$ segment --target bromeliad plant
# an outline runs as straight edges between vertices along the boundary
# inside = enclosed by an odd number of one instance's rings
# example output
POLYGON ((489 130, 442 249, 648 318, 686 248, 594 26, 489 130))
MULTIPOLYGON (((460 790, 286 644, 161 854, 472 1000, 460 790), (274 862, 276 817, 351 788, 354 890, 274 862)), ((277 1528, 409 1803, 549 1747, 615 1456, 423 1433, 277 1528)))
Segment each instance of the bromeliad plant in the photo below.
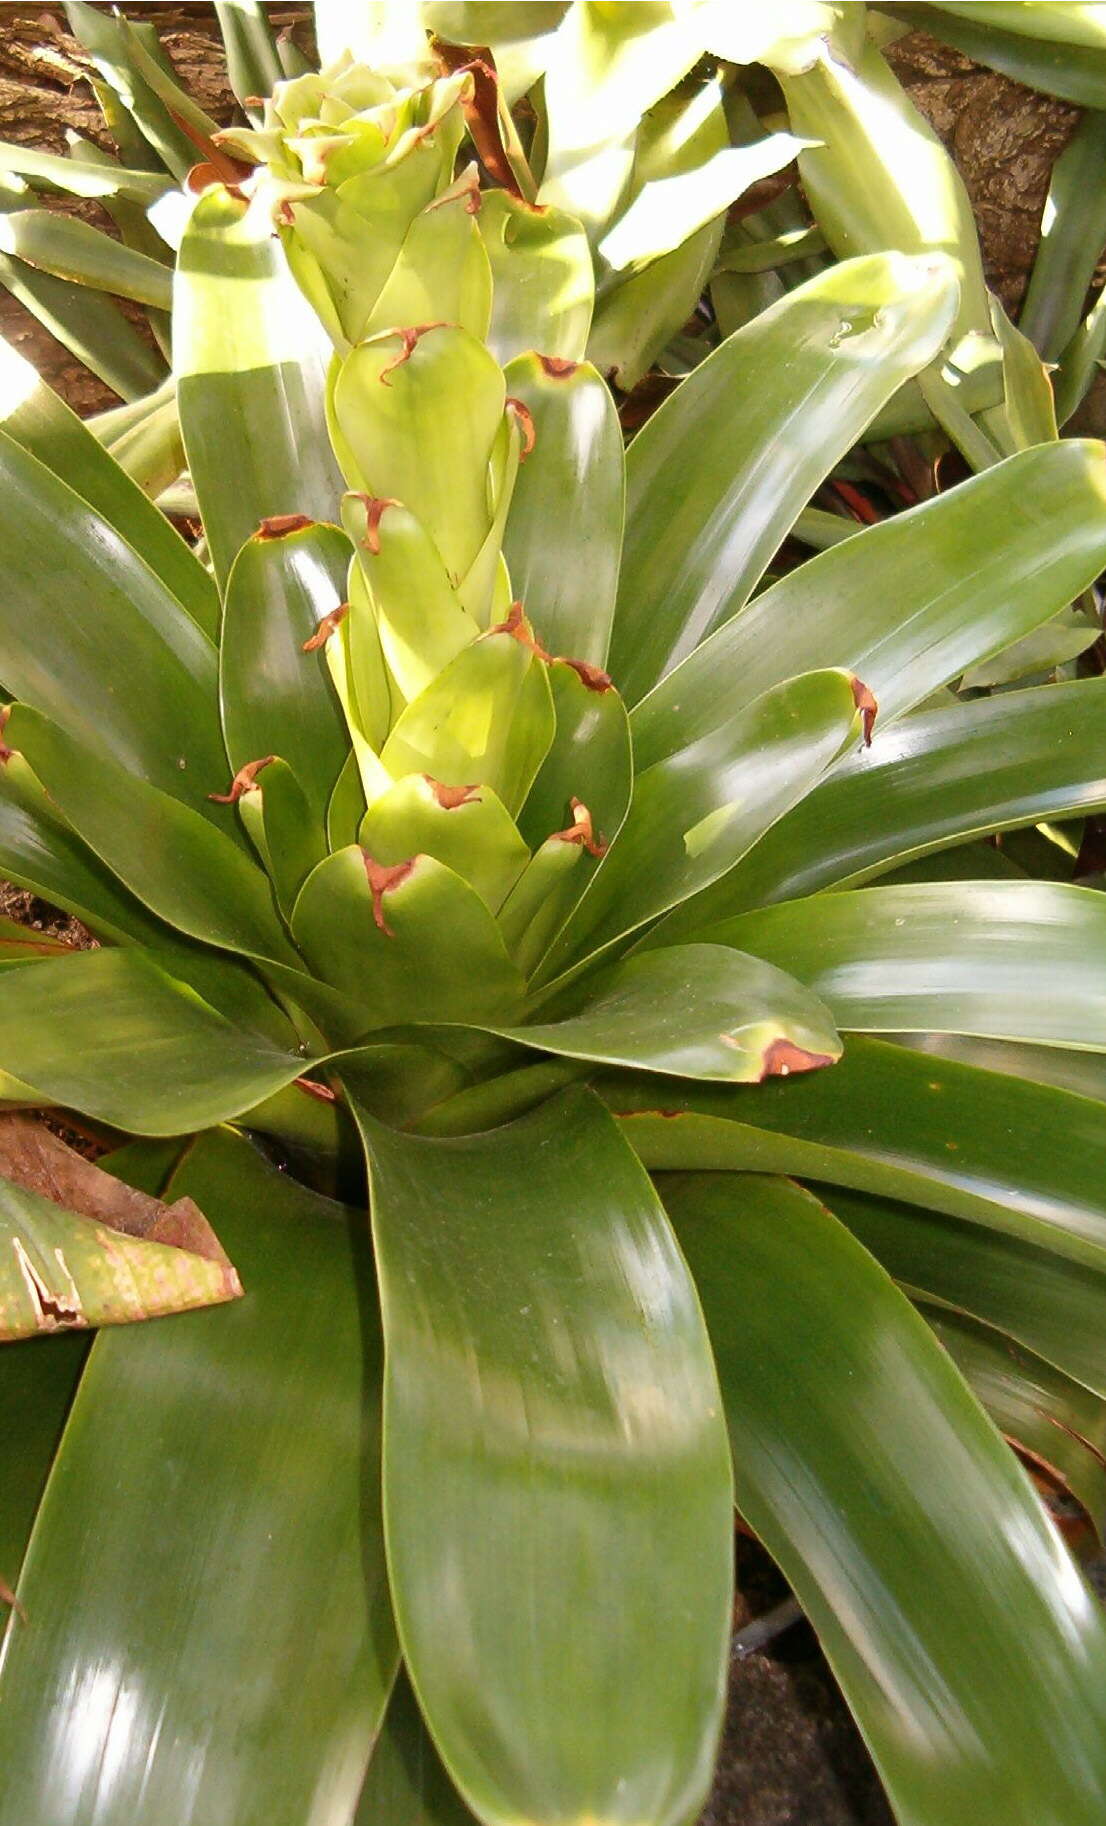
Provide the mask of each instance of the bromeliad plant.
POLYGON ((241 184, 203 188, 181 242, 172 314, 176 391, 210 572, 83 427, 12 357, 0 445, 0 670, 12 699, 0 770, 0 869, 79 918, 100 943, 70 954, 8 933, 0 984, 0 1062, 10 1103, 56 1108, 115 1144, 106 1167, 161 1202, 120 1228, 11 1174, 0 1183, 0 1377, 7 1447, 0 1496, 0 1570, 14 1590, 0 1670, 0 1822, 253 1826, 253 1822, 685 1822, 705 1796, 721 1714, 730 1612, 733 1503, 782 1564, 824 1641, 902 1820, 913 1826, 1093 1826, 1106 1798, 1106 1629, 1004 1434, 1103 1519, 1105 1229, 1101 899, 1003 869, 990 834, 1105 806, 1102 679, 960 703, 944 687, 1060 612, 1106 563, 1106 463, 1098 444, 1045 442, 769 581, 766 568, 826 473, 958 330, 959 287, 948 261, 879 253, 829 267, 719 345, 624 449, 605 382, 581 357, 590 301, 554 283, 575 229, 504 200, 453 164, 477 75, 349 65, 277 90, 241 184), (953 847, 974 879, 917 881, 918 859, 953 847), (337 1205, 355 1135, 367 1162, 368 1200, 337 1205), (979 1045, 979 1065, 927 1052, 949 1034, 979 1045), (85 1327, 212 1302, 161 1323, 85 1327), (205 1214, 235 1275, 182 1199, 205 1214))

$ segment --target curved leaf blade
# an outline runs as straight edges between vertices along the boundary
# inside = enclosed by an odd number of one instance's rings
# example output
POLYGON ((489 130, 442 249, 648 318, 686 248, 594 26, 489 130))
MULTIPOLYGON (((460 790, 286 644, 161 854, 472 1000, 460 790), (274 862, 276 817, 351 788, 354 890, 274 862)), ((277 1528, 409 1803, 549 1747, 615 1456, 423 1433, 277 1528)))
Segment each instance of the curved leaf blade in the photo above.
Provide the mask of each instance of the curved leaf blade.
POLYGON ((842 1029, 864 1032, 951 1032, 1106 1051, 1106 985, 1101 976, 1106 947, 1106 905, 1097 891, 1058 883, 1013 880, 876 887, 791 901, 707 927, 702 936, 709 944, 729 944, 763 958, 802 981, 825 1002, 842 1029))
POLYGON ((241 1266, 250 1297, 229 1307, 99 1336, 41 1507, 19 1587, 29 1623, 10 1624, 0 1667, 0 1739, 4 1769, 0 1821, 49 1819, 59 1826, 156 1826, 205 1826, 281 1814, 341 1818, 351 1815, 397 1662, 385 1574, 379 1503, 380 1353, 364 1221, 288 1180, 241 1141, 225 1134, 203 1137, 172 1180, 170 1193, 202 1203, 241 1266))
POLYGON ((592 1097, 572 1092, 512 1126, 460 1141, 416 1140, 364 1123, 386 1344, 384 1490, 389 1563, 398 1629, 415 1689, 447 1767, 464 1796, 484 1819, 651 1821, 667 1826, 691 1816, 707 1788, 723 1694, 731 1579, 730 1487, 716 1385, 694 1292, 647 1180, 592 1097), (510 1201, 511 1249, 488 1216, 502 1198, 510 1201))
POLYGON ((199 198, 181 243, 174 292, 174 366, 184 442, 217 577, 224 584, 237 552, 265 519, 293 514, 324 522, 335 520, 342 488, 324 425, 325 362, 319 325, 291 277, 263 205, 250 209, 223 189, 214 187, 199 198))
POLYGON ((842 1227, 803 1191, 767 1179, 696 1177, 664 1184, 664 1193, 703 1298, 726 1401, 739 1508, 784 1570, 816 1627, 904 1826, 949 1826, 972 1818, 982 1826, 1092 1826, 1106 1805, 1106 1624, 1021 1470, 918 1315, 842 1227))
POLYGON ((1048 620, 1093 581, 1106 558, 1106 453, 1097 441, 1065 440, 1018 453, 940 497, 827 550, 776 583, 705 642, 636 709, 632 722, 639 767, 716 726, 737 706, 791 674, 817 666, 843 666, 858 673, 877 700, 884 723, 903 714, 966 669, 1048 620))
POLYGON ((628 702, 635 703, 718 625, 740 610, 790 527, 838 456, 848 449, 898 386, 933 358, 950 329, 956 288, 945 266, 883 255, 842 263, 785 296, 710 355, 653 416, 631 445, 627 466, 627 531, 609 668, 628 702))

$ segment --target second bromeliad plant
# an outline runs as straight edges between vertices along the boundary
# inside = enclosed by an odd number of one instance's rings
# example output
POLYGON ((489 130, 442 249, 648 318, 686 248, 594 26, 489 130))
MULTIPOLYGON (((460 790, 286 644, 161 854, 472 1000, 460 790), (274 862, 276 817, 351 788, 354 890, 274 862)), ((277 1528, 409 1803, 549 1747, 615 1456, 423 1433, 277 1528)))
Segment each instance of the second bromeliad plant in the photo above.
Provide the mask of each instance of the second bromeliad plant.
MULTIPOLYGON (((478 1819, 678 1825, 702 1802, 720 1720, 730 1613, 732 1498, 779 1559, 820 1631, 904 1822, 1096 1826, 1106 1794, 1106 1631, 1028 1481, 890 1269, 983 1386, 1019 1351, 1022 1443, 1071 1441, 1064 1470, 1092 1510, 1106 1507, 1088 1414, 1101 1419, 1106 1127, 1100 1103, 1042 1083, 1036 1040, 1072 1063, 1106 1047, 1101 1001, 1085 993, 1106 933, 1097 895, 994 873, 980 834, 1106 803, 1092 757, 1106 724, 1101 680, 972 703, 945 702, 942 687, 1055 615, 1106 563, 1106 464, 1097 444, 1042 445, 762 586, 769 561, 824 475, 955 329, 959 291, 947 262, 889 254, 842 262, 723 342, 624 450, 605 383, 581 358, 590 308, 578 226, 454 174, 474 80, 344 66, 279 87, 258 133, 229 136, 259 175, 200 195, 181 245, 172 326, 182 424, 216 585, 85 433, 28 381, 0 437, 3 677, 14 696, 0 774, 0 867, 82 918, 102 942, 91 954, 28 956, 14 937, 0 987, 0 1057, 12 1101, 60 1105, 136 1138, 116 1167, 199 1201, 243 1276, 243 1305, 101 1334, 81 1379, 27 1548, 0 1669, 0 1820, 234 1826, 270 1819, 385 1822, 478 1819), (276 1138, 319 1170, 353 1112, 368 1162, 384 1371, 370 1265, 323 1200, 269 1170, 224 1124, 276 1138), (928 852, 960 844, 983 880, 858 887, 928 852), (996 1072, 928 1058, 902 1036, 954 1032, 1009 1044, 996 1072), (457 1793, 428 1759, 420 1711, 457 1793), (322 391, 319 323, 334 345, 322 391)), ((5 1221, 18 1244, 0 1305, 14 1334, 122 1317, 110 1235, 79 1282, 34 1195, 6 1187, 5 1221)), ((39 1397, 13 1488, 29 1515, 76 1368, 39 1397)), ((140 1305, 164 1290, 164 1252, 136 1243, 126 1263, 140 1305)), ((57 1346, 20 1343, 2 1356, 30 1379, 57 1346)))

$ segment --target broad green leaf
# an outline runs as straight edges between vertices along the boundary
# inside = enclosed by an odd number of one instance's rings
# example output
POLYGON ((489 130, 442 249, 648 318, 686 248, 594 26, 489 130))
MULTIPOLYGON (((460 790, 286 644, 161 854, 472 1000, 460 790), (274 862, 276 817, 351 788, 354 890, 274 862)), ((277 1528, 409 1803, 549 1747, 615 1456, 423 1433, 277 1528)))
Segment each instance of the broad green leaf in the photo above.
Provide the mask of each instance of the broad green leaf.
POLYGON ((625 1074, 595 1080, 642 1160, 651 1170, 764 1171, 806 1177, 909 1202, 983 1225, 1101 1272, 1106 1262, 1106 1106, 1086 1098, 860 1037, 849 1040, 843 1059, 831 1070, 739 1088, 643 1079, 625 1074))
MULTIPOLYGON (((1106 115, 1093 109, 1086 114, 1052 168, 1045 222, 1019 319, 1019 330, 1033 342, 1045 360, 1056 361, 1078 328, 1086 296, 1094 275, 1094 243, 1106 241, 1106 218, 1099 176, 1106 147, 1106 115)), ((1106 77, 1106 32, 1101 37, 1102 67, 1106 77)))
POLYGON ((425 324, 434 318, 462 327, 481 342, 487 340, 492 307, 493 276, 476 217, 482 206, 475 167, 471 167, 413 218, 396 260, 361 330, 362 337, 401 326, 425 324))
POLYGON ((553 43, 552 36, 568 10, 570 0, 423 0, 422 19, 436 34, 451 43, 493 47, 501 92, 507 105, 512 108, 544 72, 553 43))
POLYGON ((291 923, 296 942, 315 975, 350 998, 363 1013, 363 1030, 415 1022, 468 1022, 511 1015, 522 996, 522 981, 507 954, 491 912, 476 890, 445 864, 424 853, 388 867, 354 844, 331 855, 308 878, 297 902, 291 923))
POLYGON ((185 446, 217 578, 224 583, 237 552, 265 519, 293 513, 321 521, 335 520, 341 487, 324 428, 324 335, 292 279, 261 199, 251 208, 224 189, 212 188, 199 197, 180 246, 174 294, 174 367, 185 446))
POLYGON ((379 1494, 381 1360, 371 1257, 360 1216, 305 1190, 262 1160, 246 1143, 224 1134, 201 1138, 171 1182, 170 1196, 191 1196, 203 1207, 241 1265, 249 1297, 227 1308, 99 1336, 40 1510, 19 1588, 28 1621, 10 1625, 0 1677, 1 1819, 101 1826, 202 1826, 279 1817, 349 1819, 397 1664, 385 1573, 379 1494))
POLYGON ((909 1293, 976 1320, 1021 1343, 1083 1387, 1106 1399, 1106 1274, 1102 1270, 971 1222, 878 1196, 824 1186, 818 1193, 871 1253, 909 1293))
POLYGON ((304 652, 304 643, 314 636, 318 623, 343 601, 350 554, 348 542, 335 526, 279 524, 249 538, 236 559, 227 586, 220 651, 220 688, 224 734, 232 772, 273 752, 283 757, 295 772, 315 813, 322 820, 349 749, 348 733, 321 652, 304 652))
POLYGON ((0 1343, 57 1331, 130 1323, 234 1300, 243 1294, 238 1275, 228 1261, 157 1239, 157 1229, 149 1236, 126 1235, 104 1222, 73 1212, 9 1179, 0 1177, 0 1343))
POLYGON ((0 610, 4 686, 89 746, 172 796, 202 809, 226 762, 217 718, 216 657, 212 644, 178 600, 113 527, 13 439, 0 432, 0 562, 6 580, 0 610))
MULTIPOLYGON (((588 353, 592 362, 624 392, 630 392, 695 310, 720 245, 725 220, 721 214, 699 226, 703 218, 692 211, 685 236, 679 232, 679 207, 675 224, 677 242, 642 268, 617 275, 603 266, 588 353)), ((618 204, 638 213, 630 231, 637 237, 649 227, 650 198, 659 193, 662 206, 671 200, 671 190, 699 186, 701 176, 735 156, 718 78, 686 89, 681 85, 649 108, 635 137, 632 182, 618 204)), ((611 170, 622 149, 607 148, 605 162, 611 170)), ((691 207, 686 191, 682 202, 691 207)))
POLYGON ((896 1037, 904 1044, 935 1056, 944 1057, 1074 1092, 1079 1095, 1106 1100, 1106 1060, 1100 1054, 1053 1047, 943 1034, 905 1034, 896 1037))
POLYGON ((350 486, 375 496, 398 499, 413 513, 435 542, 455 586, 461 583, 475 560, 488 527, 488 467, 503 420, 505 389, 501 370, 484 345, 465 330, 447 323, 422 327, 416 341, 405 340, 404 331, 388 330, 357 345, 341 366, 333 392, 333 415, 355 470, 346 477, 350 486))
POLYGON ((69 1333, 47 1338, 29 1339, 0 1347, 0 1411, 4 1413, 5 1470, 0 1485, 0 1576, 10 1591, 15 1588, 41 1496, 90 1345, 89 1334, 69 1333))
POLYGON ((427 855, 448 866, 470 884, 493 913, 497 911, 530 860, 529 851, 501 800, 487 787, 444 788, 424 775, 408 775, 370 805, 361 823, 358 842, 379 863, 391 867, 418 855, 427 855))
POLYGON ((949 329, 957 293, 946 264, 880 255, 840 264, 790 293, 711 354, 650 419, 631 446, 628 461, 627 533, 610 667, 628 702, 636 701, 710 632, 742 607, 789 528, 818 485, 899 385, 935 356, 949 329))
POLYGON ((125 401, 140 397, 157 388, 165 379, 165 364, 157 350, 148 346, 111 297, 82 288, 0 252, 0 283, 43 324, 56 339, 125 401))
POLYGON ((539 202, 554 204, 580 218, 591 239, 599 239, 619 206, 632 177, 635 137, 643 116, 661 100, 696 62, 701 51, 693 25, 667 4, 648 3, 615 10, 588 1, 570 8, 548 51, 543 97, 548 124, 548 151, 539 202))
POLYGON ((841 1055, 841 1043, 825 1007, 784 973, 754 958, 714 945, 686 945, 631 958, 587 981, 586 990, 572 992, 570 1012, 547 1008, 545 1019, 495 1030, 505 1037, 555 1055, 678 1075, 750 1083, 776 1073, 787 1075, 831 1064, 841 1055))
POLYGON ((720 221, 701 229, 679 248, 620 281, 614 289, 604 295, 597 308, 587 348, 588 359, 623 393, 630 393, 646 375, 694 311, 713 270, 722 230, 720 221))
POLYGON ((805 143, 786 133, 774 133, 748 145, 727 146, 690 169, 648 179, 599 243, 598 252, 613 270, 638 269, 678 247, 694 233, 728 209, 731 203, 757 182, 791 164, 805 143))
POLYGON ((840 9, 821 0, 777 0, 771 9, 734 9, 727 0, 691 0, 685 10, 692 13, 704 49, 718 57, 740 64, 766 61, 785 69, 795 60, 806 61, 820 36, 842 26, 840 9))
POLYGON ((234 841, 205 817, 112 762, 103 760, 36 712, 18 704, 6 730, 12 745, 23 753, 52 800, 99 858, 152 911, 188 936, 235 951, 291 962, 296 960, 281 926, 267 879, 234 841))
POLYGON ((394 779, 410 773, 425 773, 447 787, 484 784, 496 792, 513 817, 524 802, 554 736, 554 715, 547 665, 526 642, 524 626, 495 628, 460 652, 403 712, 383 747, 380 760, 394 779))
POLYGON ((1054 380, 1056 415, 1059 425, 1064 426, 1075 412, 1096 376, 1106 348, 1106 308, 1100 294, 1063 353, 1054 380))
POLYGON ((622 700, 606 679, 567 662, 553 661, 548 673, 556 720, 554 739, 533 783, 519 817, 519 827, 527 842, 535 849, 551 835, 571 828, 576 806, 583 805, 591 819, 595 848, 613 841, 623 822, 631 799, 633 769, 628 720, 622 700))
POLYGON ((420 1713, 405 1670, 401 1667, 372 1757, 352 1826, 475 1826, 475 1820, 446 1775, 420 1713))
POLYGON ((717 1387, 695 1294, 650 1184, 591 1095, 570 1091, 518 1123, 468 1140, 419 1140, 364 1123, 386 1347, 384 1501, 394 1608, 410 1677, 450 1775, 483 1819, 676 1824, 693 1816, 706 1793, 721 1714, 731 1592, 731 1495, 717 1387), (493 1215, 509 1211, 510 1249, 493 1215))
POLYGON ((0 767, 0 867, 4 877, 81 920, 99 939, 124 940, 135 938, 152 945, 171 935, 104 865, 67 823, 21 756, 12 752, 0 767))
MULTIPOLYGON (((175 177, 182 180, 197 160, 197 147, 150 84, 147 71, 137 66, 135 33, 126 20, 84 0, 67 0, 65 11, 71 31, 90 54, 104 81, 123 103, 141 133, 175 177)), ((177 89, 177 99, 184 92, 177 89)))
POLYGON ((244 105, 249 98, 267 97, 284 76, 277 50, 276 41, 264 7, 255 0, 216 0, 215 9, 226 55, 228 73, 237 99, 244 105))
POLYGON ((1106 770, 1095 765, 1106 741, 1106 688, 1097 678, 996 696, 912 715, 879 732, 871 747, 844 758, 831 775, 772 829, 718 890, 695 903, 695 927, 763 902, 794 898, 838 883, 858 883, 894 865, 996 830, 1098 810, 1106 806, 1106 770))
POLYGON ((839 258, 896 248, 906 255, 937 255, 952 263, 961 288, 955 333, 989 335, 991 324, 977 235, 969 196, 952 158, 871 40, 847 48, 826 37, 816 43, 811 57, 795 73, 778 72, 792 131, 809 141, 798 162, 804 189, 818 226, 839 258))
POLYGON ((1011 323, 998 299, 992 296, 990 300, 991 317, 996 339, 1002 351, 1004 394, 1002 402, 978 413, 979 426, 1004 456, 1038 443, 1050 441, 1058 436, 1055 402, 1049 372, 1027 334, 1011 323))
POLYGON ((620 832, 555 946, 545 969, 547 975, 586 952, 598 951, 662 914, 724 875, 773 822, 806 794, 858 728, 854 683, 845 673, 820 672, 794 678, 734 714, 727 723, 638 774, 630 809, 620 832))
POLYGON ((65 281, 165 310, 170 307, 172 295, 172 269, 126 246, 85 221, 49 210, 33 208, 0 212, 0 250, 65 281))
POLYGON ((1095 5, 1037 4, 1024 0, 1022 4, 988 4, 984 7, 906 4, 880 7, 912 25, 918 25, 977 61, 998 70, 1015 81, 1091 109, 1106 109, 1106 37, 1095 5))
POLYGON ((269 755, 237 801, 238 814, 271 881, 280 911, 287 921, 307 876, 328 852, 323 816, 310 804, 296 774, 282 758, 269 755))
POLYGON ((582 226, 574 217, 548 205, 537 207, 501 188, 482 191, 477 223, 490 262, 493 284, 491 324, 486 340, 497 359, 503 366, 532 349, 550 358, 578 362, 583 358, 592 315, 594 292, 592 258, 582 226))
POLYGON ((374 633, 359 625, 360 613, 367 612, 375 626, 375 639, 387 664, 388 672, 406 701, 417 697, 447 664, 483 630, 462 604, 435 543, 422 522, 399 501, 349 494, 342 500, 342 519, 356 547, 358 566, 365 588, 360 598, 351 590, 352 641, 374 633))
POLYGON ((965 693, 983 689, 990 690, 1026 680, 1044 682, 1042 675, 1053 674, 1093 646, 1101 631, 1097 621, 1077 608, 1054 617, 997 654, 964 672, 960 687, 965 693))
POLYGON ((226 1020, 191 989, 162 972, 143 952, 131 948, 77 953, 61 960, 46 960, 30 969, 0 972, 0 1069, 18 1072, 45 1100, 73 1108, 127 1132, 156 1135, 186 1134, 235 1116, 292 1081, 312 1062, 226 1020))
POLYGON ((1100 893, 1087 888, 1035 881, 997 881, 870 888, 791 901, 706 927, 702 938, 764 958, 809 986, 825 1003, 842 1029, 867 1032, 946 1031, 1106 1051, 1106 987, 1100 968, 1106 949, 1106 906, 1100 893))
POLYGON ((617 590, 623 531, 625 484, 622 433, 609 389, 589 364, 571 364, 539 352, 519 356, 506 369, 507 394, 522 401, 533 422, 534 446, 520 467, 506 523, 503 545, 514 594, 520 598, 544 645, 554 654, 605 665, 617 590))
POLYGON ((950 492, 822 553, 781 579, 711 637, 653 692, 632 719, 638 768, 716 726, 740 704, 799 669, 833 665, 853 669, 874 694, 884 722, 904 713, 964 670, 1046 621, 1091 582, 1106 558, 1106 454, 1096 441, 1067 440, 1017 454, 950 492))
POLYGON ((110 164, 95 160, 80 156, 62 156, 17 143, 1 142, 0 147, 0 171, 26 178, 33 188, 100 200, 108 204, 119 197, 142 205, 150 205, 174 186, 165 173, 127 169, 112 159, 110 164))
POLYGON ((211 578, 171 524, 102 447, 100 441, 54 392, 40 380, 34 370, 14 349, 0 341, 0 422, 6 435, 72 488, 143 560, 208 636, 214 638, 218 623, 218 598, 211 578))
POLYGON ((1106 1802, 1106 1624, 1024 1474, 919 1316, 845 1230, 801 1190, 768 1179, 693 1176, 663 1186, 703 1301, 726 1403, 739 1510, 781 1566, 818 1633, 904 1826, 974 1821, 980 1826, 1093 1826, 1106 1802))
POLYGON ((1083 1506, 1101 1540, 1106 1524, 1106 1411, 1102 1400, 1024 1349, 1014 1346, 1010 1339, 961 1315, 922 1304, 921 1313, 1000 1432, 1016 1447, 1031 1467, 1062 1483, 1083 1506))

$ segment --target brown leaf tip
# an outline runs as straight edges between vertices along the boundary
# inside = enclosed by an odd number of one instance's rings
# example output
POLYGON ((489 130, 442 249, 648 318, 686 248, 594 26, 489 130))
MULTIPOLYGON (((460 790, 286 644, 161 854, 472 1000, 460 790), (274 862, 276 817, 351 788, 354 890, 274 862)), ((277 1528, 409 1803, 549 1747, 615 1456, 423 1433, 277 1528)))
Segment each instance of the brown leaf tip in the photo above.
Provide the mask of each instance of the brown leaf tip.
POLYGON ((200 195, 204 191, 222 183, 231 196, 244 204, 248 204, 248 199, 238 183, 227 181, 225 170, 210 160, 201 160, 191 167, 187 173, 184 182, 184 188, 190 195, 200 195))
POLYGON ((563 664, 574 670, 588 689, 600 695, 614 688, 612 679, 608 673, 601 668, 589 662, 560 656, 555 663, 563 664))
POLYGON ((257 773, 277 759, 276 755, 270 755, 245 764, 235 775, 227 794, 207 794, 209 801, 220 804, 236 804, 244 794, 255 787, 257 773))
POLYGON ((4 1579, 0 1576, 0 1602, 12 1608, 20 1620, 24 1625, 27 1621, 26 1611, 11 1588, 4 1579))
POLYGON ((314 652, 325 646, 326 642, 344 620, 349 611, 349 603, 343 603, 320 618, 314 633, 302 644, 302 652, 307 653, 314 652))
POLYGON ((411 874, 415 866, 415 858, 393 865, 384 865, 376 861, 368 851, 362 850, 363 863, 372 898, 372 910, 374 922, 380 931, 387 937, 394 937, 394 933, 387 923, 383 907, 383 896, 400 886, 411 874))
POLYGON ((525 616, 523 605, 519 599, 511 603, 507 620, 488 629, 488 635, 508 634, 546 663, 551 663, 552 657, 536 638, 532 629, 525 616))
POLYGON ((479 790, 479 783, 456 785, 447 785, 428 775, 423 775, 425 780, 437 802, 443 809, 452 810, 472 801, 479 790))
POLYGON ((260 541, 271 541, 281 539, 294 533, 309 529, 317 523, 309 516, 297 512, 266 517, 260 521, 255 537, 260 541))
POLYGON ((394 498, 369 496, 362 494, 360 498, 366 510, 366 528, 365 537, 359 543, 373 555, 379 555, 381 550, 380 529, 380 522, 387 509, 400 506, 400 502, 394 498))
POLYGON ((338 1102, 337 1093, 328 1085, 305 1077, 301 1077, 294 1080, 294 1086, 303 1093, 318 1100, 332 1104, 338 1102))
POLYGON ((447 326, 444 320, 436 321, 394 329, 386 333, 400 338, 402 346, 399 353, 383 367, 378 377, 382 384, 392 386, 388 376, 410 359, 420 339, 430 331, 447 326))
POLYGON ((573 798, 570 802, 574 822, 564 830, 554 833, 550 840, 579 844, 593 857, 602 858, 610 846, 601 834, 597 837, 594 831, 590 811, 580 800, 573 798))
POLYGON ((854 676, 851 681, 853 700, 861 716, 864 745, 871 746, 872 734, 878 711, 878 703, 870 689, 858 678, 854 676))
POLYGON ((534 449, 536 441, 536 431, 532 414, 524 403, 514 396, 507 396, 504 407, 514 415, 519 425, 522 441, 519 457, 520 463, 525 461, 534 449))
POLYGON ((569 359, 555 356, 539 355, 538 360, 545 373, 552 379, 560 379, 569 378, 577 372, 581 364, 569 359))
POLYGON ((13 708, 11 704, 0 705, 0 765, 5 764, 12 759, 16 751, 3 742, 2 738, 3 732, 7 725, 13 708))
POLYGON ((784 1038, 778 1038, 769 1045, 762 1057, 762 1069, 759 1081, 775 1076, 787 1076, 819 1069, 835 1063, 834 1055, 821 1055, 809 1052, 784 1038))

